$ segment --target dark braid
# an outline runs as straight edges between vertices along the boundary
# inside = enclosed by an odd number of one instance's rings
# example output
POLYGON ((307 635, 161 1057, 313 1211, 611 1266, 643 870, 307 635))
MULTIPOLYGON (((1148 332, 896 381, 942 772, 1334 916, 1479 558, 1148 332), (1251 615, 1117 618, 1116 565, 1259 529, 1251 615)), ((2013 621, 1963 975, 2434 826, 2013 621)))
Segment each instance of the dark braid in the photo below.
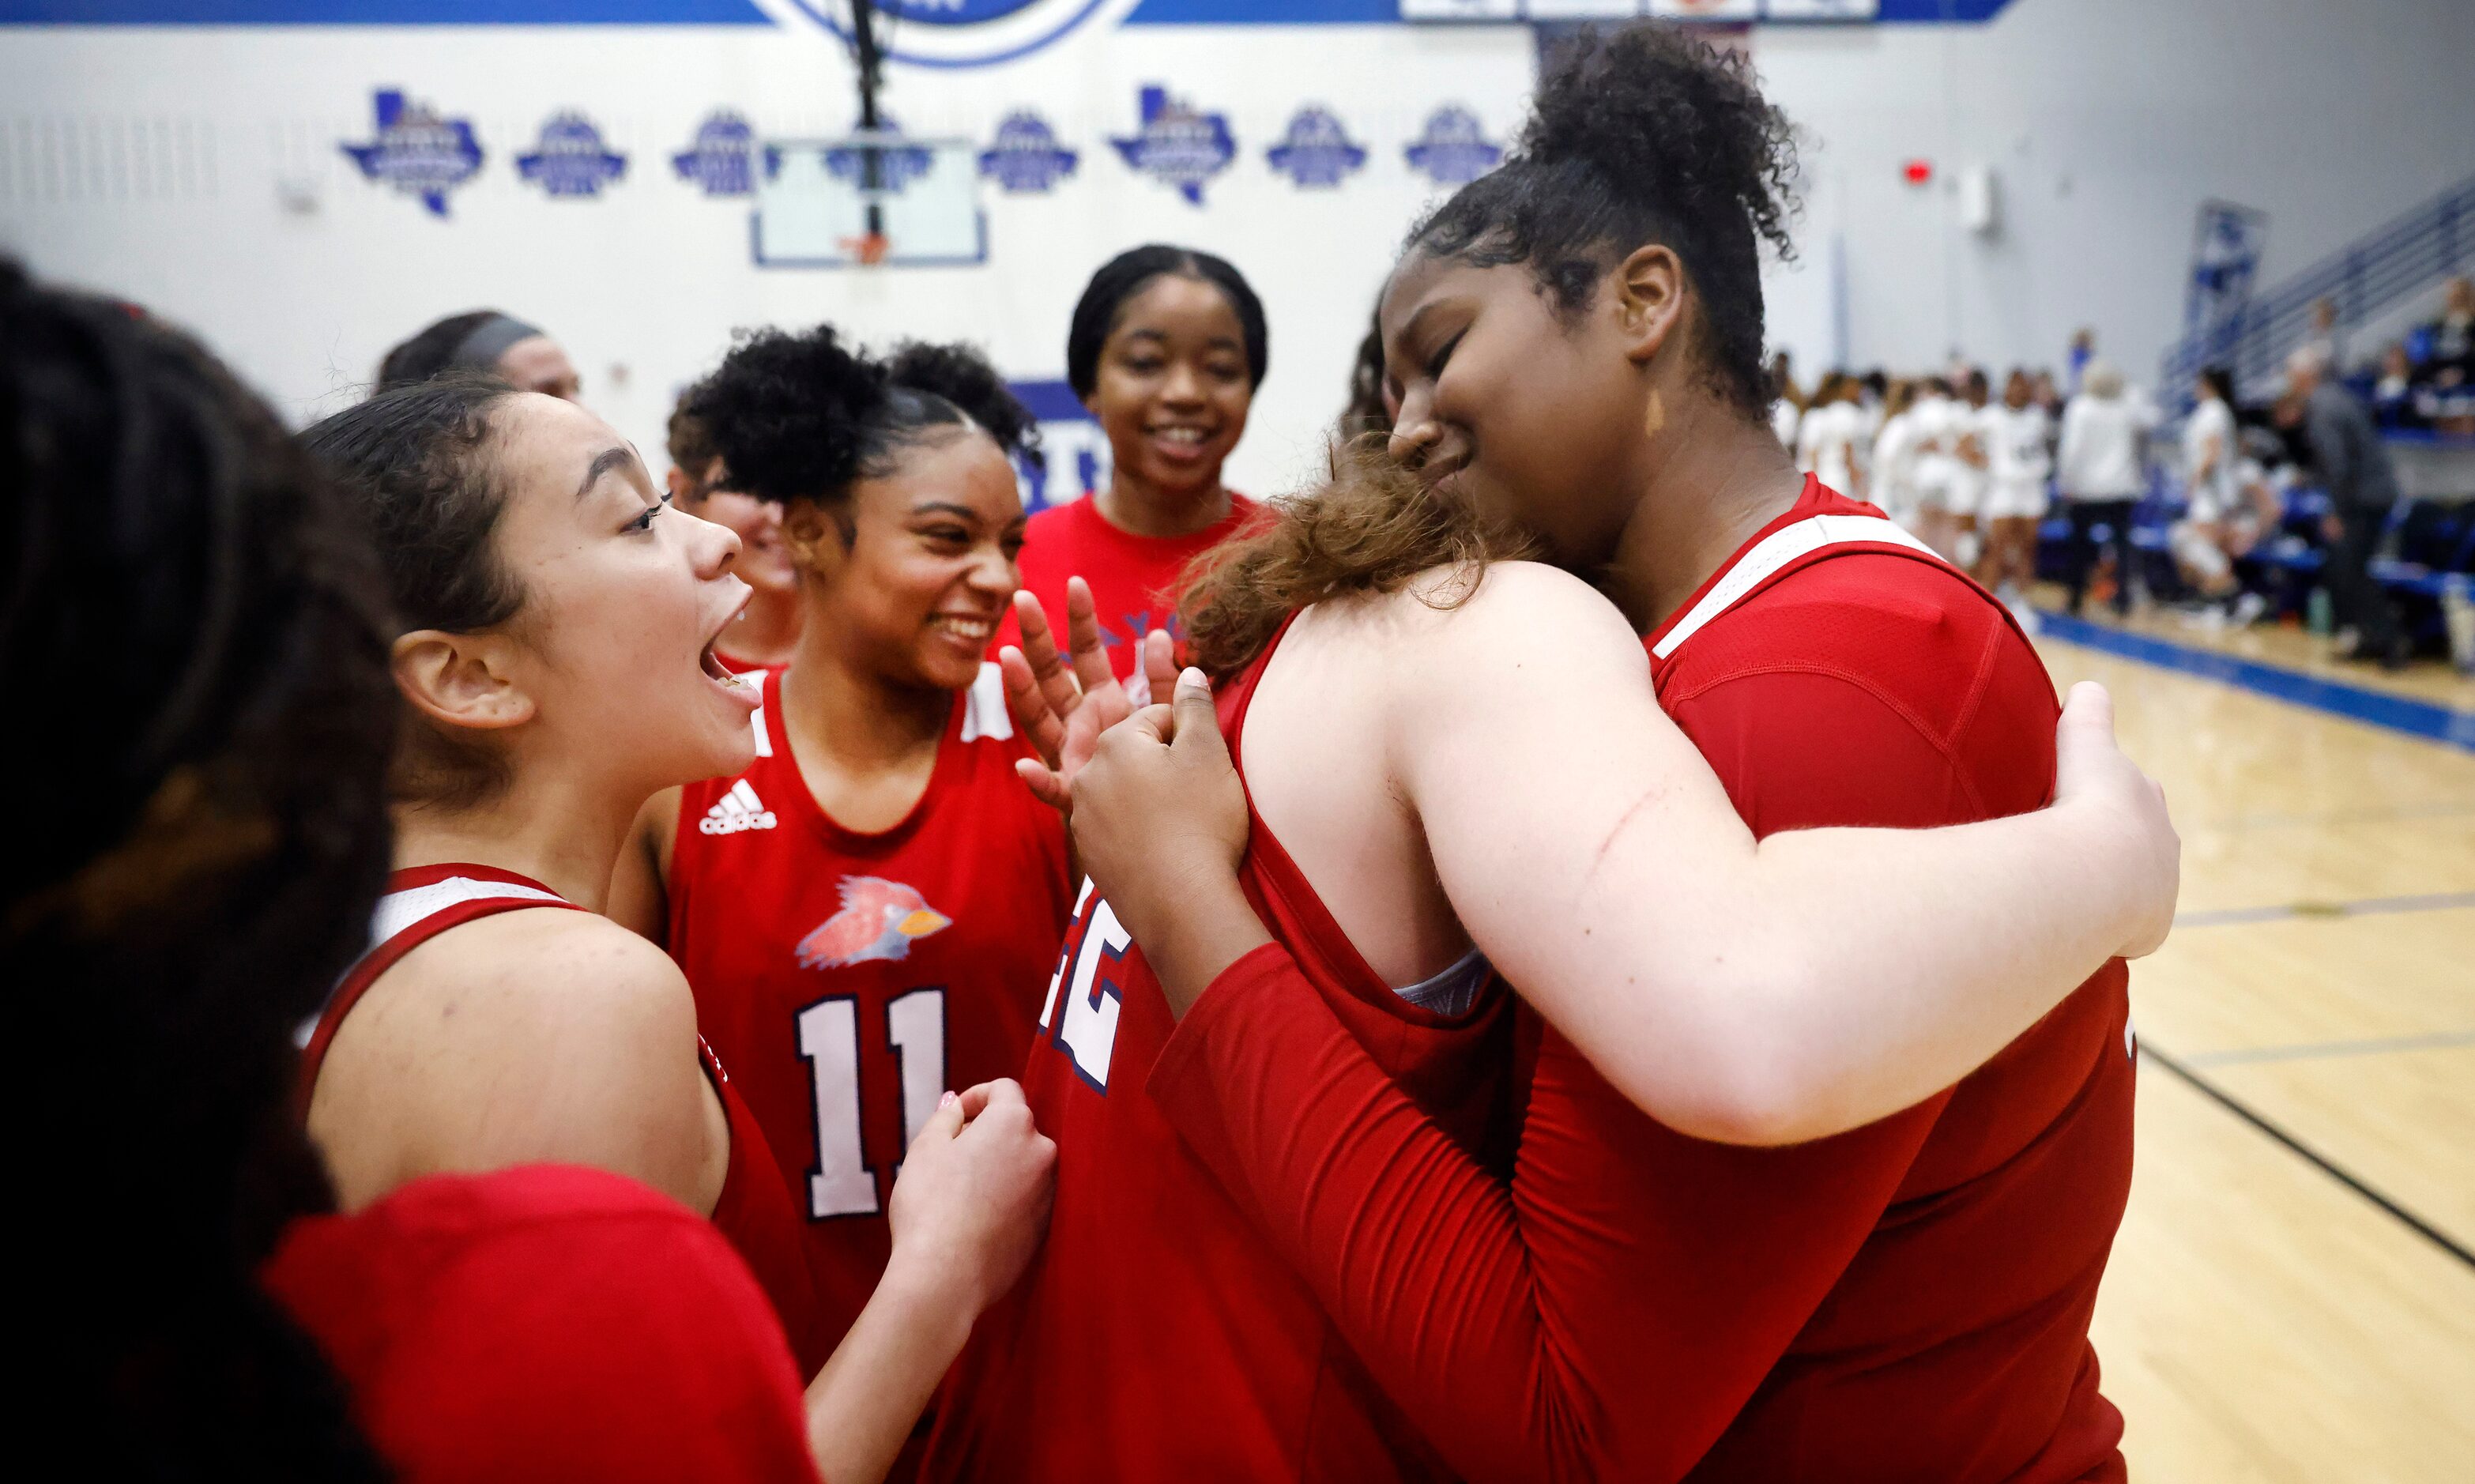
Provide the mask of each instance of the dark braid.
POLYGON ((1764 245, 1788 257, 1796 164, 1792 127, 1761 95, 1742 54, 1723 51, 1675 26, 1641 22, 1605 35, 1584 30, 1543 78, 1515 153, 1500 169, 1463 187, 1412 231, 1410 249, 1481 265, 1525 264, 1566 311, 1578 311, 1594 300, 1600 280, 1620 260, 1644 244, 1665 244, 1680 257, 1700 305, 1699 347, 1713 390, 1751 420, 1764 420, 1773 394, 1761 360, 1765 328, 1759 255, 1764 245))
POLYGON ((47 1336, 31 1411, 46 1435, 74 1443, 80 1474, 135 1478, 380 1478, 383 1469, 351 1424, 339 1385, 314 1347, 258 1289, 254 1273, 290 1219, 332 1204, 322 1166, 289 1109, 297 1060, 291 1034, 363 944, 390 846, 381 789, 393 718, 380 583, 366 547, 323 480, 268 410, 193 343, 115 304, 36 288, 15 266, 0 264, 0 523, 15 535, 0 599, 0 689, 17 703, 0 763, 18 783, 0 902, 0 963, 33 1081, 22 1190, 41 1210, 17 1229, 34 1245, 31 1332, 47 1336))

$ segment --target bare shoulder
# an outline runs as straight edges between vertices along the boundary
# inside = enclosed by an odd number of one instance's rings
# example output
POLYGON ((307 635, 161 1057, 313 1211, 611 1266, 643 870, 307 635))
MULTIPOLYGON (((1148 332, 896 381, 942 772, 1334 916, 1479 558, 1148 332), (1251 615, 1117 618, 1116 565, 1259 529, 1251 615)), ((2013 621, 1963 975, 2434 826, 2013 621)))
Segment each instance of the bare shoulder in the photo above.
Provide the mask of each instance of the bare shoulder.
POLYGON ((1300 619, 1301 629, 1353 630, 1360 639, 1439 646, 1447 652, 1510 632, 1560 639, 1569 636, 1627 646, 1636 643, 1627 622, 1606 597, 1574 575, 1555 567, 1533 561, 1505 561, 1486 564, 1432 567, 1392 591, 1320 602, 1300 619))
POLYGON ((1434 687, 1466 691, 1468 678, 1482 673, 1505 683, 1561 686, 1613 673, 1647 671, 1638 638, 1609 599, 1573 574, 1539 562, 1497 562, 1473 574, 1467 570, 1426 573, 1404 592, 1400 623, 1407 645, 1398 674, 1421 691, 1434 687))
POLYGON ((474 921, 419 946, 397 966, 355 1021, 373 1011, 392 1039, 408 1039, 460 1054, 534 1062, 547 1057, 546 1075, 574 1056, 597 1059, 674 1057, 695 1034, 694 1000, 682 973, 659 947, 597 912, 544 909, 504 912, 474 921))
POLYGON ((420 945, 381 978, 337 1031, 314 1094, 309 1119, 349 1207, 429 1173, 481 1171, 544 1160, 595 1166, 646 1181, 698 1209, 708 1208, 718 1182, 714 1117, 698 1059, 694 1000, 682 974, 655 945, 595 912, 529 908, 477 919, 420 945))

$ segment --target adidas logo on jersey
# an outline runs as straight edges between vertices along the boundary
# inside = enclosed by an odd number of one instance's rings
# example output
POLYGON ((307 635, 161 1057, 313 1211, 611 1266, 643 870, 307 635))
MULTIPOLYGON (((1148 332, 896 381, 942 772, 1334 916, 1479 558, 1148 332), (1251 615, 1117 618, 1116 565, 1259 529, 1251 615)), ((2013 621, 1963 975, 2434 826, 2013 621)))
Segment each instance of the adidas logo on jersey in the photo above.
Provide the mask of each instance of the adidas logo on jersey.
POLYGON ((748 783, 744 779, 739 781, 710 809, 699 822, 699 831, 709 836, 723 836, 752 830, 771 830, 777 826, 776 815, 765 808, 748 783))

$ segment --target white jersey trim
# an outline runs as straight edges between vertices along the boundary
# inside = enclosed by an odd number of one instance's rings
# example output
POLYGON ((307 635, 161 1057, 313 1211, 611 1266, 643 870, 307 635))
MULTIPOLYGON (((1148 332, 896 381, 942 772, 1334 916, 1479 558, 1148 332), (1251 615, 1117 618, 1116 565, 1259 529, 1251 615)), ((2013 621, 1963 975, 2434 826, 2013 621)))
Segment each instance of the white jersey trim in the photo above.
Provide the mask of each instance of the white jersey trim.
POLYGON ((982 739, 1008 740, 1015 735, 1006 700, 1001 670, 995 663, 984 662, 977 676, 968 691, 961 741, 968 743, 982 739))
POLYGON ((1823 547, 1835 545, 1886 543, 1905 547, 1941 561, 1928 546, 1887 518, 1867 516, 1817 515, 1778 529, 1755 544, 1653 647, 1654 657, 1665 660, 1691 636, 1743 599, 1760 584, 1791 563, 1823 547))
POLYGON ((503 881, 453 877, 425 886, 390 893, 381 898, 374 913, 371 945, 376 948, 439 912, 475 901, 498 899, 516 899, 560 903, 566 900, 554 892, 503 881))

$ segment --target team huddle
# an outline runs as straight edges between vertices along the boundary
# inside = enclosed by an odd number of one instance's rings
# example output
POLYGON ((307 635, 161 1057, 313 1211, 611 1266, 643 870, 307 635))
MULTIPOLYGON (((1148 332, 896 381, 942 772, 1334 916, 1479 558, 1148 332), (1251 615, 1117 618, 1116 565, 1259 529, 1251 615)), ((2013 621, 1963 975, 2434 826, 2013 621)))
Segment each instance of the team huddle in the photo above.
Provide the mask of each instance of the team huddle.
MULTIPOLYGON (((295 936, 254 1026, 305 1025, 270 1107, 324 1174, 243 1257, 332 1375, 265 1426, 329 1406, 338 1455, 410 1476, 833 1479, 2112 1479, 2125 1472, 2087 1326, 2129 1182, 2133 1070, 2124 960, 2153 950, 2171 917, 2177 848, 2157 790, 2113 746, 2101 692, 2065 705, 2006 606, 1822 467, 1806 474, 1771 430, 1758 253, 1785 246, 1788 128, 1735 58, 1646 24, 1581 45, 1545 78, 1517 153, 1417 225, 1383 292, 1377 396, 1316 489, 1258 505, 1221 483, 1269 358, 1264 310, 1237 268, 1203 252, 1146 246, 1103 265, 1073 313, 1066 363, 1114 453, 1107 488, 1026 519, 1016 464, 1037 454, 1031 419, 968 346, 862 350, 833 327, 744 335, 679 401, 668 483, 560 386, 519 390, 538 331, 496 314, 454 328, 438 360, 287 441, 236 388, 166 401, 241 428, 265 468, 232 490, 296 490, 302 550, 365 542, 333 569, 269 562, 255 612, 331 614, 335 680, 186 744, 200 756, 313 733, 328 793, 372 806, 254 865, 374 932, 295 936)), ((12 342, 133 341, 210 368, 185 341, 17 280, 7 287, 12 342)), ((30 491, 91 479, 42 451, 30 491)))

